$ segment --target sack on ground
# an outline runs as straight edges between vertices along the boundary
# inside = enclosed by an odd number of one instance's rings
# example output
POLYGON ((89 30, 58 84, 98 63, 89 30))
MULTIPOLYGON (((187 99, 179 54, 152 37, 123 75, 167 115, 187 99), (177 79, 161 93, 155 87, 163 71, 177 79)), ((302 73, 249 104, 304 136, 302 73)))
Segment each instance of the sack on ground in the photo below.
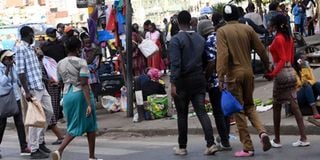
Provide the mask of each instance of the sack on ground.
POLYGON ((138 47, 145 57, 147 58, 152 55, 156 52, 159 51, 159 48, 152 40, 148 39, 144 39, 138 46, 138 47))
POLYGON ((12 89, 10 89, 9 93, 8 93, 4 95, 0 95, 0 118, 5 118, 13 116, 19 113, 19 110, 17 102, 15 97, 14 90, 12 89))
POLYGON ((32 102, 28 102, 28 106, 25 121, 25 126, 29 126, 33 127, 44 128, 46 127, 46 118, 44 110, 41 103, 36 99, 34 98, 33 97, 32 102))
POLYGON ((243 107, 239 102, 229 91, 225 90, 223 90, 222 93, 221 101, 221 105, 223 112, 225 116, 229 116, 233 114, 234 113, 241 112, 239 111, 243 110, 243 107))
POLYGON ((168 108, 168 96, 166 95, 151 95, 147 97, 147 104, 145 108, 145 110, 151 112, 155 119, 163 118, 167 116, 168 108))

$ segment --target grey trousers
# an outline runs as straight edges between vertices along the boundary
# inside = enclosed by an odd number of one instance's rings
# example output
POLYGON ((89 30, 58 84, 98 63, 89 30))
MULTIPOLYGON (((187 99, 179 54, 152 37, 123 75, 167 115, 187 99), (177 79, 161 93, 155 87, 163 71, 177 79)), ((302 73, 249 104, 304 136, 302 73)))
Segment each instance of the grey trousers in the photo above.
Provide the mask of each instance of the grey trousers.
MULTIPOLYGON (((30 93, 41 103, 46 115, 46 119, 47 123, 50 122, 51 118, 51 117, 53 114, 53 110, 51 100, 51 98, 46 89, 42 89, 44 90, 31 90, 30 93)), ((31 152, 36 152, 39 148, 39 144, 43 144, 44 142, 44 133, 46 128, 29 127, 29 147, 31 148, 31 152)))

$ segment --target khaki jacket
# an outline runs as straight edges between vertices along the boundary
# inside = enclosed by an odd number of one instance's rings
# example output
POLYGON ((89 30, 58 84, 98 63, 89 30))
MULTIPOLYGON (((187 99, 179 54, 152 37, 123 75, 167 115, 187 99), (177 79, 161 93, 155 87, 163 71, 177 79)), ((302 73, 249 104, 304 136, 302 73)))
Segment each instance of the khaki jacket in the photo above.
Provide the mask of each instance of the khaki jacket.
POLYGON ((226 25, 222 27, 217 30, 217 67, 218 77, 220 81, 224 81, 225 74, 229 80, 229 78, 234 79, 233 77, 237 75, 237 73, 242 72, 248 72, 253 74, 252 66, 251 61, 251 53, 253 49, 257 52, 265 67, 268 69, 269 65, 269 59, 266 53, 264 46, 253 29, 249 26, 245 24, 242 24, 237 21, 229 21, 226 25))

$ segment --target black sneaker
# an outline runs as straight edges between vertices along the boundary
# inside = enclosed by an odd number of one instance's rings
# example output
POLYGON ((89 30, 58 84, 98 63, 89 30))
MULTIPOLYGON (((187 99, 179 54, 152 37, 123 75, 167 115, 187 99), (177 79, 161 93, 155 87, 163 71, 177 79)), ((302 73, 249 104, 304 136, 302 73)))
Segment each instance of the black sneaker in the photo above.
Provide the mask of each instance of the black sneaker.
POLYGON ((39 149, 35 152, 32 152, 30 158, 31 159, 42 159, 49 158, 49 155, 48 154, 43 152, 39 149))
POLYGON ((39 147, 39 149, 43 152, 47 153, 51 153, 51 150, 46 147, 45 144, 40 144, 39 147))

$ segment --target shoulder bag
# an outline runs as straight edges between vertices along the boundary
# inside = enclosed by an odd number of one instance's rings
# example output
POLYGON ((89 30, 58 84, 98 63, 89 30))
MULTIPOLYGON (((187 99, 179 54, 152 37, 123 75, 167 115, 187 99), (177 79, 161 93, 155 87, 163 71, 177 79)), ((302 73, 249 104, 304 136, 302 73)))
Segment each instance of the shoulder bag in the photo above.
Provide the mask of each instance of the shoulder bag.
POLYGON ((13 75, 11 70, 11 78, 12 76, 11 82, 12 86, 10 90, 7 94, 3 95, 0 96, 0 118, 5 118, 13 116, 19 113, 20 112, 19 109, 16 99, 14 91, 13 82, 13 75))

